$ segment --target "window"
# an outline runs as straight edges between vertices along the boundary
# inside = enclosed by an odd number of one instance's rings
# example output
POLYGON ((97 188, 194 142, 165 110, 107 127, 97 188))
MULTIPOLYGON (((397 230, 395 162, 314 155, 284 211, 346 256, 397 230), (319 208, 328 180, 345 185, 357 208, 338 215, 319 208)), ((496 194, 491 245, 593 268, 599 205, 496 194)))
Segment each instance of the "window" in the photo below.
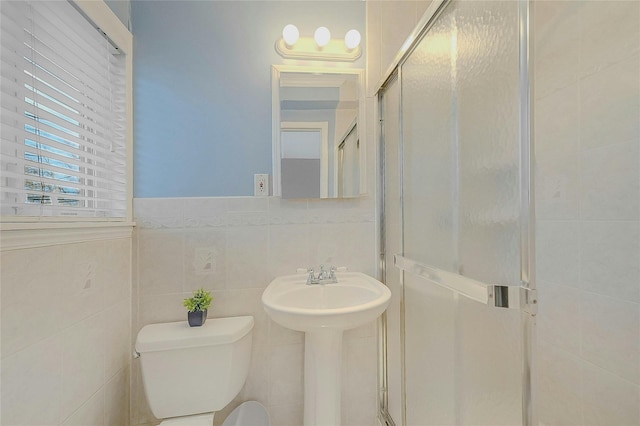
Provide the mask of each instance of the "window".
POLYGON ((86 11, 70 2, 26 1, 3 1, 1 5, 1 111, 2 115, 0 188, 1 214, 4 220, 19 217, 81 217, 126 218, 130 202, 128 152, 129 134, 127 112, 130 96, 127 92, 128 73, 128 56, 86 17, 86 11))

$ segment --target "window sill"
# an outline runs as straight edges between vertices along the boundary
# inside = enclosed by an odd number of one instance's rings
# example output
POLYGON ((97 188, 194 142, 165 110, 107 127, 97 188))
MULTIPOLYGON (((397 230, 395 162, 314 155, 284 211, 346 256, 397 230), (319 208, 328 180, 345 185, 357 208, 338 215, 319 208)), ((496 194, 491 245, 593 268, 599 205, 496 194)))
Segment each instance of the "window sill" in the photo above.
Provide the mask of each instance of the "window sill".
POLYGON ((48 223, 20 222, 8 223, 0 223, 0 247, 1 251, 33 248, 93 241, 126 238, 130 238, 135 222, 53 222, 48 223))

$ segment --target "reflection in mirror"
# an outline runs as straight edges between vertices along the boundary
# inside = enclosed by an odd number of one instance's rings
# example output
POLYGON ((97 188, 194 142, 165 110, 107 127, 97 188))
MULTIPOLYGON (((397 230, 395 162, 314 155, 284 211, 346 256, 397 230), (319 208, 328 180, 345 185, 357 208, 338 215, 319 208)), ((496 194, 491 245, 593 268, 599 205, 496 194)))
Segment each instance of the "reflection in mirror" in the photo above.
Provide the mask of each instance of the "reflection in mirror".
POLYGON ((360 144, 357 127, 357 122, 355 119, 348 132, 338 147, 338 197, 347 197, 359 194, 359 165, 360 151, 359 153, 360 144))
POLYGON ((316 69, 273 66, 274 130, 274 195, 279 195, 283 198, 322 198, 355 197, 361 195, 361 165, 363 154, 360 148, 358 123, 361 115, 360 70, 350 69, 325 69, 320 72, 316 69))

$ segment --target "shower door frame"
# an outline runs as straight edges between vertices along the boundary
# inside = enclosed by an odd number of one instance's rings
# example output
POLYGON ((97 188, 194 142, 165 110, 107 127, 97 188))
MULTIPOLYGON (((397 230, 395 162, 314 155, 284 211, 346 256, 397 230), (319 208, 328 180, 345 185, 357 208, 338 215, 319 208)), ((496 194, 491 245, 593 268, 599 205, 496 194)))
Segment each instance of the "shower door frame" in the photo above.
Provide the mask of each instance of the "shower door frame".
MULTIPOLYGON (((520 209, 519 213, 520 235, 520 284, 516 286, 525 296, 526 300, 521 309, 522 351, 521 373, 522 381, 522 426, 537 426, 537 381, 535 349, 536 340, 537 290, 535 275, 535 216, 533 146, 534 137, 533 114, 533 35, 531 21, 533 14, 533 0, 518 0, 519 59, 519 95, 520 209)), ((403 171, 402 154, 403 150, 402 119, 402 66, 448 4, 455 0, 433 0, 416 27, 406 40, 390 66, 376 87, 376 94, 378 121, 378 151, 379 165, 378 199, 380 231, 379 276, 385 279, 387 268, 394 266, 389 261, 395 253, 385 253, 385 179, 384 112, 381 100, 388 85, 397 78, 399 100, 398 147, 400 154, 398 168, 403 171)), ((396 426, 388 410, 387 329, 386 315, 383 315, 379 335, 379 386, 378 421, 381 426, 396 426)), ((404 297, 403 293, 400 303, 401 320, 400 318, 402 405, 402 425, 406 424, 405 335, 404 312, 404 297)), ((399 196, 403 199, 403 182, 400 176, 399 196)), ((404 293, 404 273, 400 277, 400 287, 404 293)), ((402 231, 405 225, 401 222, 402 231)))
MULTIPOLYGON (((386 170, 384 112, 382 98, 388 86, 392 83, 398 84, 398 106, 399 112, 398 135, 398 163, 399 178, 400 217, 402 217, 403 183, 403 165, 402 161, 403 154, 401 105, 402 101, 401 80, 401 70, 398 65, 392 71, 390 75, 386 77, 383 84, 376 93, 378 105, 377 111, 378 117, 378 150, 380 162, 379 167, 380 171, 378 185, 380 189, 379 198, 380 247, 379 260, 379 275, 382 281, 386 284, 387 259, 385 250, 386 244, 386 229, 385 204, 386 200, 385 187, 386 170)), ((381 424, 385 426, 397 426, 388 410, 388 376, 387 353, 388 336, 387 329, 387 310, 382 314, 379 330, 379 356, 378 377, 380 388, 378 392, 379 399, 378 418, 381 424)), ((401 411, 401 424, 405 425, 406 412, 404 355, 405 342, 404 329, 404 297, 402 296, 400 302, 400 332, 402 368, 401 373, 401 400, 402 404, 401 411)), ((404 221, 400 222, 400 244, 404 247, 404 221)), ((404 274, 400 274, 399 282, 402 295, 404 295, 404 274)))

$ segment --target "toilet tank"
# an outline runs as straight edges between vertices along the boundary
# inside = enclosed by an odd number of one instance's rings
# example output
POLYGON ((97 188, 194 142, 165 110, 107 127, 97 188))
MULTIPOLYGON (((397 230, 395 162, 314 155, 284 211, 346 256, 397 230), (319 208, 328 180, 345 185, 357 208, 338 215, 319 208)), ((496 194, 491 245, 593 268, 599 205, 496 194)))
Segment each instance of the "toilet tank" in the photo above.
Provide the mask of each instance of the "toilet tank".
POLYGON ((149 405, 154 415, 160 419, 217 411, 225 407, 239 392, 244 384, 249 368, 251 356, 252 330, 255 321, 252 316, 208 319, 202 327, 190 327, 186 321, 146 325, 138 334, 135 347, 140 356, 143 383, 149 405))

